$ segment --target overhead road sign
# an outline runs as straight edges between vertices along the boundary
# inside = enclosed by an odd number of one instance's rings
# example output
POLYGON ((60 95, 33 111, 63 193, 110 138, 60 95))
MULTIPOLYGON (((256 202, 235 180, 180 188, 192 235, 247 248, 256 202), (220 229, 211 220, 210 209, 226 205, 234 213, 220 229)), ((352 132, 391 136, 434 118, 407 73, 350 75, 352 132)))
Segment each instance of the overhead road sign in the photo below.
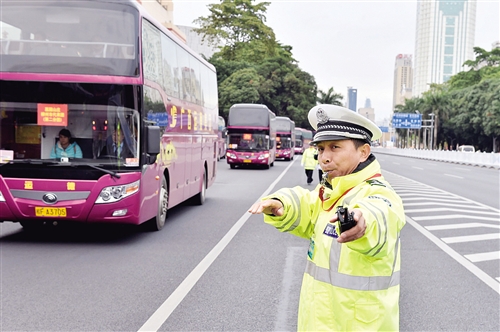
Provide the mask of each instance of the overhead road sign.
POLYGON ((394 113, 393 116, 392 120, 392 124, 393 128, 419 129, 422 127, 422 114, 404 113, 394 113))

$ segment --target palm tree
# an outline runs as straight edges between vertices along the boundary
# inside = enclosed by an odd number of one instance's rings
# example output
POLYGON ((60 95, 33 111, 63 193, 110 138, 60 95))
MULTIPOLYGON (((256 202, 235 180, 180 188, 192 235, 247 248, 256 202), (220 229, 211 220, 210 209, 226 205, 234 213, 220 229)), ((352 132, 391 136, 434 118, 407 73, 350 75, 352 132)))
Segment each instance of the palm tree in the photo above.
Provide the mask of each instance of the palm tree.
POLYGON ((329 104, 334 105, 343 106, 342 102, 340 101, 343 99, 343 95, 339 93, 334 92, 334 88, 332 86, 326 93, 322 90, 318 90, 317 103, 320 104, 329 104))
POLYGON ((430 149, 435 149, 438 144, 438 130, 442 122, 446 121, 449 117, 449 110, 447 106, 446 93, 446 88, 444 84, 431 84, 430 90, 423 93, 424 108, 425 108, 428 114, 432 113, 435 115, 433 145, 430 149))

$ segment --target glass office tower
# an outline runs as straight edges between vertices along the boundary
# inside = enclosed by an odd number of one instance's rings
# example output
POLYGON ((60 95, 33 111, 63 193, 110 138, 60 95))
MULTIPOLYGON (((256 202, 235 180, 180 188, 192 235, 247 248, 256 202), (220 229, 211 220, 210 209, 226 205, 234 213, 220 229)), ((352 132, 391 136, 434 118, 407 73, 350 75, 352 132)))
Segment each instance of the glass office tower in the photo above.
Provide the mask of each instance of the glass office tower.
POLYGON ((467 69, 462 66, 465 61, 473 58, 476 12, 476 0, 457 0, 453 1, 435 0, 419 0, 417 6, 417 17, 416 40, 414 59, 414 67, 413 96, 420 96, 422 92, 429 90, 429 83, 444 83, 454 74, 467 69))

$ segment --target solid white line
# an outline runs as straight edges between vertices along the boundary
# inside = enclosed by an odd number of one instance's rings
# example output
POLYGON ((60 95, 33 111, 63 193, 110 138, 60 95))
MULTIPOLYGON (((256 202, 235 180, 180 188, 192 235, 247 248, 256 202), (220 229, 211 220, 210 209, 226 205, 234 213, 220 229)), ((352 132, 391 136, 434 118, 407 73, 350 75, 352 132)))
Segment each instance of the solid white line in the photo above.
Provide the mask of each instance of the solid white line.
POLYGON ((440 225, 426 226, 425 228, 430 231, 441 230, 457 229, 474 228, 484 227, 489 228, 493 228, 500 229, 500 225, 495 225, 480 223, 463 223, 459 224, 454 224, 440 225))
POLYGON ((427 216, 413 217, 414 220, 419 221, 425 221, 429 220, 436 221, 434 220, 454 219, 465 219, 480 220, 491 221, 495 221, 499 222, 500 220, 499 218, 484 217, 478 216, 464 215, 454 214, 452 215, 441 215, 427 216))
MULTIPOLYGON (((405 209, 405 213, 429 212, 443 212, 448 211, 458 213, 462 212, 462 213, 466 214, 470 212, 470 210, 466 209, 463 210, 459 209, 455 209, 443 207, 444 208, 437 208, 417 209, 405 209)), ((486 215, 500 216, 498 212, 478 211, 474 211, 474 213, 475 217, 477 214, 486 215)))
MULTIPOLYGON (((186 296, 215 260, 226 247, 246 222, 252 214, 246 212, 234 225, 219 242, 205 257, 191 272, 175 290, 144 324, 138 331, 156 331, 160 328, 186 296)), ((266 190, 261 196, 262 197, 268 195, 297 159, 294 159, 289 165, 266 190)))
POLYGON ((490 252, 480 253, 465 255, 464 256, 472 262, 478 262, 496 260, 500 260, 500 251, 493 251, 495 252, 490 252))
MULTIPOLYGON (((404 206, 405 208, 411 206, 430 206, 435 205, 439 206, 456 207, 462 207, 464 206, 463 202, 462 204, 454 204, 439 202, 433 202, 435 201, 430 202, 426 201, 428 202, 420 202, 410 203, 404 202, 404 206)), ((478 206, 473 205, 466 207, 469 209, 476 209, 480 210, 485 208, 478 206)))
POLYGON ((291 311, 289 307, 290 301, 290 294, 294 292, 293 285, 293 279, 298 277, 293 273, 293 267, 295 263, 294 258, 298 256, 302 257, 303 253, 308 249, 304 247, 288 247, 285 262, 285 267, 283 273, 282 288, 281 292, 280 299, 277 309, 276 319, 274 331, 287 331, 287 323, 290 321, 291 317, 290 318, 291 311))
POLYGON ((470 235, 464 236, 450 237, 446 237, 440 239, 446 243, 460 243, 478 241, 500 239, 500 233, 488 233, 490 234, 470 235))
POLYGON ((463 179, 463 177, 450 174, 444 173, 444 175, 451 177, 462 179, 463 179))
POLYGON ((420 225, 410 217, 406 216, 406 221, 431 241, 435 244, 442 250, 476 276, 488 286, 499 294, 500 294, 500 283, 483 271, 476 266, 464 257, 459 254, 447 245, 441 241, 435 236, 420 225))

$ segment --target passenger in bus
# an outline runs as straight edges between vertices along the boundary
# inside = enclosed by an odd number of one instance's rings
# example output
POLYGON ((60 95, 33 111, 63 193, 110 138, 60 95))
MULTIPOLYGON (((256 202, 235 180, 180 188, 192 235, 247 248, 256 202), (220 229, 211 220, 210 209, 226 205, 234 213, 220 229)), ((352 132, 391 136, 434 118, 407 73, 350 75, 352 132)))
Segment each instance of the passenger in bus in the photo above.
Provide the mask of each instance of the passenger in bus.
POLYGON ((124 135, 121 128, 117 127, 113 132, 106 140, 106 145, 102 149, 100 153, 100 157, 114 157, 122 159, 131 158, 135 157, 132 151, 124 139, 124 135))
POLYGON ((50 157, 51 159, 64 157, 73 158, 82 158, 82 151, 80 147, 76 142, 72 142, 72 135, 68 129, 61 129, 58 135, 59 139, 51 150, 50 157))

